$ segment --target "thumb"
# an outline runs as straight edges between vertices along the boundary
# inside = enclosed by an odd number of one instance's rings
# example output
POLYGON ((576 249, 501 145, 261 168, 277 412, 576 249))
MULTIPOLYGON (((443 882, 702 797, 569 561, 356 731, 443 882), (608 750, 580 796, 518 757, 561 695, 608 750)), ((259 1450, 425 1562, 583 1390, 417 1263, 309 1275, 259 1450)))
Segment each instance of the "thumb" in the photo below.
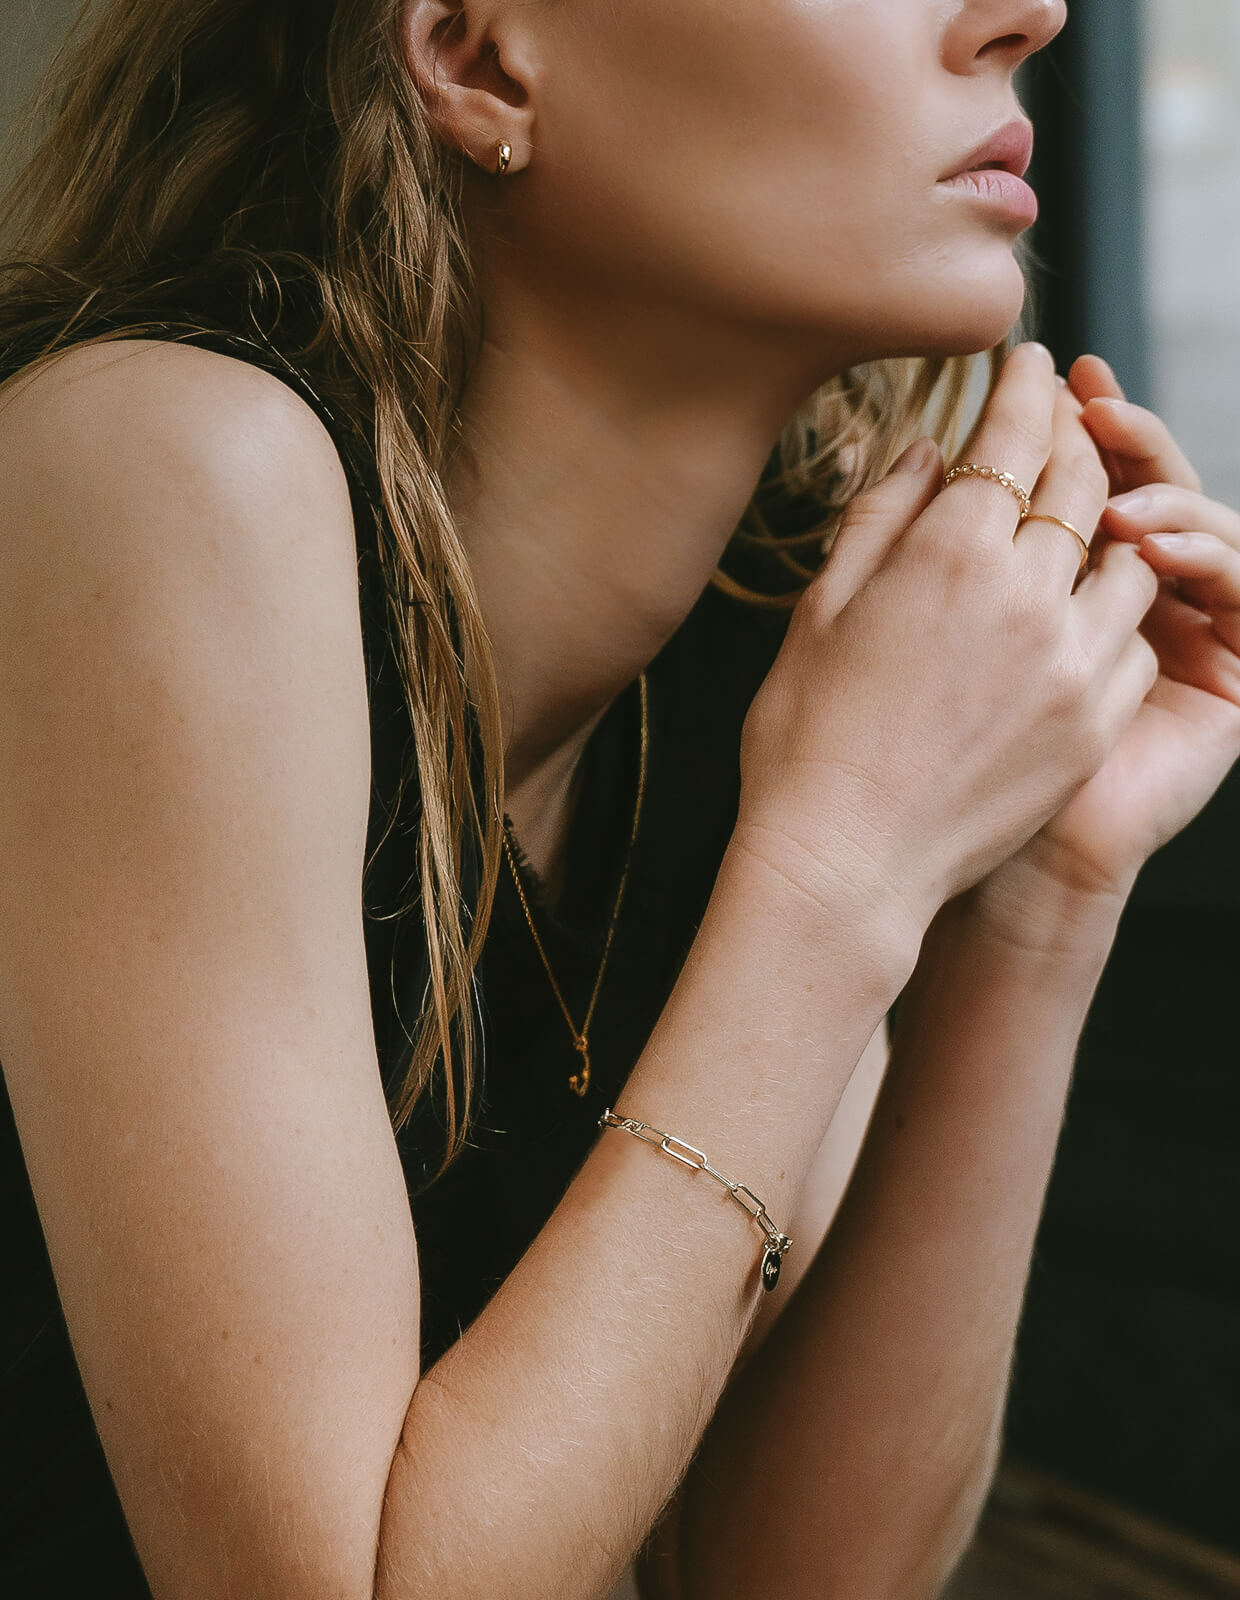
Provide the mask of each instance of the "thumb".
POLYGON ((886 477, 849 504, 831 547, 830 555, 816 580, 830 616, 837 615, 877 572, 902 536, 933 501, 942 487, 943 454, 934 440, 926 436, 916 441, 895 463, 886 477))

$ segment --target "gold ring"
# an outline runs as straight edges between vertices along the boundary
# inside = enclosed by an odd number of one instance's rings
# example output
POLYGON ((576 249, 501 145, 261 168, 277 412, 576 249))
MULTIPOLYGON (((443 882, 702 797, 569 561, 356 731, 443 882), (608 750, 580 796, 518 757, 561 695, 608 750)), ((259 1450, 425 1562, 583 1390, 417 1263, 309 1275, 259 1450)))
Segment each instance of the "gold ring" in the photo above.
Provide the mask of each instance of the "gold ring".
POLYGON ((1031 510, 1031 502, 1029 494, 1012 475, 990 466, 972 463, 955 466, 944 476, 944 489, 960 478, 975 477, 994 482, 1010 492, 1017 500, 1020 505, 1022 520, 1028 518, 1031 510))
POLYGON ((1082 534, 1069 522, 1052 514, 1028 512, 1022 517, 1021 524, 1037 521, 1050 523, 1067 531, 1078 541, 1082 550, 1082 557, 1077 573, 1078 580, 1084 572, 1090 558, 1090 546, 1082 534))

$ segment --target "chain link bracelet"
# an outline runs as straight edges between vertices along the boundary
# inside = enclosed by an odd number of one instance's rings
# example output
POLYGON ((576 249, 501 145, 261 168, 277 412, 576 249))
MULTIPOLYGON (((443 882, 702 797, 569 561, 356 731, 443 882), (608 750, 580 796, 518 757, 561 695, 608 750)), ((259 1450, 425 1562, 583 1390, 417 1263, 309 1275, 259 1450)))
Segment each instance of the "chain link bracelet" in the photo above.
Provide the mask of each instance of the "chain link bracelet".
POLYGON ((793 1241, 773 1224, 763 1204, 747 1186, 728 1178, 710 1163, 702 1151, 637 1119, 619 1116, 608 1107, 599 1119, 599 1127, 620 1129, 657 1148, 689 1168, 706 1172, 726 1189, 734 1201, 756 1221, 763 1232, 766 1242, 761 1262, 761 1277, 764 1290, 773 1291, 779 1280, 782 1258, 793 1241))

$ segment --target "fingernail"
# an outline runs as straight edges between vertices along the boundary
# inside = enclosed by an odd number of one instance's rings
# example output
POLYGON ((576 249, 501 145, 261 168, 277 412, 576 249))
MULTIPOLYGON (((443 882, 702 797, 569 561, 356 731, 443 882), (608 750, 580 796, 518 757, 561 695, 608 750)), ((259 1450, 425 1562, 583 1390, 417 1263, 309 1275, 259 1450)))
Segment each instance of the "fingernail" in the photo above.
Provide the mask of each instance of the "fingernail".
POLYGON ((1108 503, 1108 508, 1127 515, 1140 516, 1153 508, 1155 498, 1148 489, 1141 488, 1112 498, 1108 503))
POLYGON ((1171 552, 1183 552, 1193 547, 1195 540, 1193 534, 1177 533, 1162 533, 1148 535, 1146 541, 1155 545, 1159 548, 1171 552))
POLYGON ((1047 363, 1054 367, 1055 363, 1053 354, 1045 344, 1037 341, 1030 341, 1029 344, 1031 351, 1038 353, 1047 363))
POLYGON ((937 452, 937 445, 929 438, 923 438, 914 442, 897 460, 891 468, 891 475, 902 474, 919 474, 927 470, 937 452))

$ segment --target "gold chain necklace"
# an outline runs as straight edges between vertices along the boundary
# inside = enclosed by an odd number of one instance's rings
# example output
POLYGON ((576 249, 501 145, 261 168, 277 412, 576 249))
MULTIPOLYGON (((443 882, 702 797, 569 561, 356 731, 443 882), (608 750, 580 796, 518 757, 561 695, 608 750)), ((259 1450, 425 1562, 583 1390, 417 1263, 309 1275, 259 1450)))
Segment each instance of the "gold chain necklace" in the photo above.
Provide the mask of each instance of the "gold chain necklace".
POLYGON ((648 741, 648 692, 646 674, 642 673, 639 679, 641 706, 641 739, 638 787, 632 830, 606 936, 603 953, 584 1021, 579 1031, 574 1023, 548 960, 528 903, 511 847, 508 820, 504 819, 504 846, 526 919, 555 994, 573 1037, 574 1046, 582 1058, 580 1069, 569 1076, 569 1086, 578 1097, 583 1097, 588 1090, 591 1071, 588 1035, 615 931, 628 877, 640 820, 646 780, 648 741))

